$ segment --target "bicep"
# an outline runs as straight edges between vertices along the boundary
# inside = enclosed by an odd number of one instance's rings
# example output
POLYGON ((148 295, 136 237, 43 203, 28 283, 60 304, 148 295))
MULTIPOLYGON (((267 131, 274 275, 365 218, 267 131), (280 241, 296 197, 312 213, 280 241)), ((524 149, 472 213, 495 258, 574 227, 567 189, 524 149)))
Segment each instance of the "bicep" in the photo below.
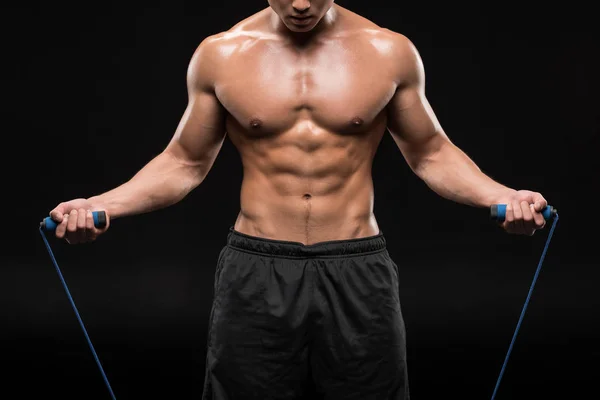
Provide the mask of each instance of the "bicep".
POLYGON ((187 75, 188 103, 174 135, 166 149, 181 160, 192 164, 211 165, 220 150, 225 137, 225 117, 226 113, 216 96, 214 89, 215 75, 215 62, 210 50, 206 44, 202 44, 194 55, 190 63, 187 75))
POLYGON ((423 94, 416 93, 412 93, 407 96, 411 98, 409 103, 404 102, 400 97, 407 94, 397 95, 400 98, 393 98, 388 110, 388 128, 394 140, 404 155, 409 157, 416 156, 420 153, 430 151, 430 146, 434 145, 439 139, 448 139, 445 134, 427 99, 423 94))
POLYGON ((401 80, 395 93, 388 106, 388 128, 394 140, 410 165, 415 164, 428 154, 437 150, 441 144, 448 140, 425 94, 425 79, 422 62, 413 46, 409 50, 409 56, 403 57, 403 62, 401 66, 401 80))
POLYGON ((178 158, 190 163, 201 163, 208 162, 212 164, 218 153, 221 147, 225 137, 225 113, 214 93, 200 91, 190 95, 188 104, 180 121, 176 131, 171 141, 167 147, 167 151, 171 152, 178 158))

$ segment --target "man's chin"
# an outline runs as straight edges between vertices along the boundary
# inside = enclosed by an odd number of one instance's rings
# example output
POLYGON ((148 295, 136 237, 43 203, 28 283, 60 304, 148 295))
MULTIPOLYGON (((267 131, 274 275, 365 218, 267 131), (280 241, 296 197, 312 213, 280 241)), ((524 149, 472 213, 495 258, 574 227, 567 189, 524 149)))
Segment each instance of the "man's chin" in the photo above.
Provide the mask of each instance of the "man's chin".
POLYGON ((316 26, 315 24, 305 25, 298 25, 291 23, 285 25, 291 31, 297 33, 303 33, 312 31, 315 27, 316 26))

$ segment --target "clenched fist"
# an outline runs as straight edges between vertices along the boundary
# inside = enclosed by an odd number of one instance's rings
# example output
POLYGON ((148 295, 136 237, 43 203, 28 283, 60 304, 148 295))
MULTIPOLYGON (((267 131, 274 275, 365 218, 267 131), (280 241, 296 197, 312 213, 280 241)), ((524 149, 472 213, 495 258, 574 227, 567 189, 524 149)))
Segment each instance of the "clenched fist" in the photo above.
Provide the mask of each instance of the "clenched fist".
POLYGON ((79 198, 67 202, 63 202, 58 205, 50 212, 50 216, 57 224, 55 232, 56 237, 60 239, 65 239, 67 243, 72 244, 84 243, 94 241, 97 237, 108 229, 110 224, 110 218, 108 214, 106 216, 106 226, 101 229, 95 228, 92 212, 101 209, 88 200, 83 198, 79 198))

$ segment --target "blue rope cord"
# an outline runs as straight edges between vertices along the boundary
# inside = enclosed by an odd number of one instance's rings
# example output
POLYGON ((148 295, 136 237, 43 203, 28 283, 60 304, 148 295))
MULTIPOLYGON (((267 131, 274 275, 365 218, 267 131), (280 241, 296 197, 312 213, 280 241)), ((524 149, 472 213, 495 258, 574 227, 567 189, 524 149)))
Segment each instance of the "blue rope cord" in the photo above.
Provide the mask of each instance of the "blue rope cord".
POLYGON ((494 400, 499 388, 501 380, 503 376, 518 333, 521 325, 533 291, 537 280, 547 251, 554 231, 559 218, 557 213, 555 214, 553 223, 540 259, 532 282, 525 302, 508 350, 492 396, 490 400, 494 400))
POLYGON ((116 398, 111 387, 98 357, 87 332, 69 290, 65 280, 63 276, 53 253, 46 237, 42 228, 40 226, 40 233, 46 245, 48 251, 67 295, 73 309, 81 327, 83 331, 88 344, 92 352, 94 358, 99 368, 105 383, 110 393, 112 399, 116 400, 116 398))
MULTIPOLYGON (((495 399, 497 393, 516 339, 519 330, 523 320, 542 266, 546 254, 553 234, 559 218, 556 214, 540 259, 532 282, 518 322, 515 330, 507 353, 494 390, 491 400, 495 399)), ((94 358, 102 375, 104 381, 110 393, 112 399, 116 400, 115 396, 91 341, 66 283, 42 228, 40 226, 40 232, 63 286, 85 336, 94 358)))

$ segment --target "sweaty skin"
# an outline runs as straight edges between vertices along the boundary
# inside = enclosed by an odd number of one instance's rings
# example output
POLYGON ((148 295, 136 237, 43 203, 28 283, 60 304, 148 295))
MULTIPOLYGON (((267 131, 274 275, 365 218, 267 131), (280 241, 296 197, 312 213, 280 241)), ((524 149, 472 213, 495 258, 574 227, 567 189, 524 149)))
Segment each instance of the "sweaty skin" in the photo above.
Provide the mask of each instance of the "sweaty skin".
POLYGON ((230 32, 211 39, 225 66, 216 78, 215 94, 227 111, 226 129, 231 140, 240 153, 244 169, 244 178, 241 189, 241 210, 235 225, 235 230, 252 235, 307 243, 374 235, 379 231, 373 212, 373 183, 371 177, 372 161, 386 127, 386 106, 394 95, 396 87, 389 57, 394 38, 367 21, 349 12, 343 12, 344 23, 320 37, 317 42, 299 46, 272 33, 270 14, 268 10, 241 23, 230 32))
POLYGON ((373 210, 374 194, 371 170, 375 153, 384 133, 389 130, 411 169, 441 196, 465 204, 484 208, 500 201, 509 205, 506 225, 516 233, 531 233, 545 225, 539 212, 547 203, 538 193, 513 190, 490 179, 459 149, 450 141, 438 122, 425 96, 423 64, 413 44, 403 35, 379 27, 372 22, 337 5, 332 5, 310 35, 294 35, 287 31, 281 16, 270 7, 246 19, 227 31, 205 39, 192 57, 187 74, 189 103, 176 132, 166 149, 126 183, 104 194, 59 205, 51 214, 60 224, 56 234, 59 238, 71 234, 70 242, 92 241, 101 231, 90 228, 89 209, 104 209, 111 219, 146 212, 176 203, 202 182, 210 170, 227 135, 239 152, 244 171, 241 189, 241 207, 234 229, 245 234, 306 244, 376 235, 379 229, 373 210))

